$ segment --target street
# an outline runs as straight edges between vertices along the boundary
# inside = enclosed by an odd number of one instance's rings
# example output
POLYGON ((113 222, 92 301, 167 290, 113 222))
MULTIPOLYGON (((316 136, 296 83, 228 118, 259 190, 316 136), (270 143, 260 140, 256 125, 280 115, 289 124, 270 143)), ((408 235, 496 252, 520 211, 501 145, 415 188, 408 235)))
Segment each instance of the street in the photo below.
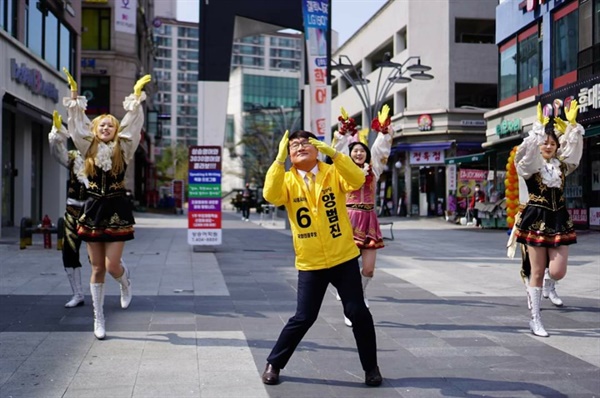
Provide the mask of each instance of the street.
MULTIPOLYGON (((260 378, 267 356, 282 328, 295 309, 296 274, 291 237, 282 220, 262 219, 253 212, 249 222, 243 222, 239 213, 223 211, 223 246, 191 248, 187 243, 187 216, 136 213, 136 239, 125 244, 124 259, 131 271, 134 298, 128 310, 119 308, 119 285, 107 275, 105 304, 106 340, 94 339, 91 298, 85 282, 85 306, 66 310, 63 306, 71 294, 59 251, 44 249, 39 236, 26 250, 19 250, 17 228, 0 241, 0 398, 118 397, 600 397, 600 232, 586 231, 578 235, 578 244, 570 247, 568 276, 556 286, 566 305, 558 309, 543 299, 541 316, 550 338, 535 337, 529 332, 525 290, 519 275, 520 260, 506 258, 506 231, 481 229, 451 224, 436 218, 382 218, 393 223, 394 240, 385 240, 386 248, 379 251, 376 274, 367 290, 377 334, 379 365, 385 380, 380 388, 366 387, 351 329, 344 325, 341 303, 336 300, 333 290, 326 296, 319 317, 281 374, 281 385, 265 387, 260 378)), ((82 254, 84 282, 89 280, 90 268, 82 254)))

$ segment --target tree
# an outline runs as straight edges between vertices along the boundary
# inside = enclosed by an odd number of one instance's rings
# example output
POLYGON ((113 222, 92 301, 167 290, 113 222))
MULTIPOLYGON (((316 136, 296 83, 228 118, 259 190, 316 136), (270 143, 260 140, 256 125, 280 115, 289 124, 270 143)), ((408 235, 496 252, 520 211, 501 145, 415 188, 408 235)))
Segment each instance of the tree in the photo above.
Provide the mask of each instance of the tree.
POLYGON ((187 176, 188 172, 188 147, 183 145, 178 145, 174 147, 171 146, 163 148, 160 158, 156 162, 157 173, 163 181, 169 181, 174 179, 183 180, 187 190, 187 184, 188 180, 187 176))

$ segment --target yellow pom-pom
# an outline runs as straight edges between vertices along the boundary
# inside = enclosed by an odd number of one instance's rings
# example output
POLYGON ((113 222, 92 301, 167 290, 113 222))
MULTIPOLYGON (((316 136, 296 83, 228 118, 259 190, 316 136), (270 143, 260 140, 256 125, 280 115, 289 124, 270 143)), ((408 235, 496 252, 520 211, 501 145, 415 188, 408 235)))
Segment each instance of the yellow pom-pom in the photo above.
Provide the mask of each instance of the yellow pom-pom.
POLYGON ((380 112, 378 112, 378 121, 382 126, 387 119, 389 114, 390 107, 386 104, 385 104, 380 112))
POLYGON ((344 107, 341 107, 340 110, 341 114, 343 119, 346 120, 348 119, 348 115, 346 109, 345 111, 344 107))

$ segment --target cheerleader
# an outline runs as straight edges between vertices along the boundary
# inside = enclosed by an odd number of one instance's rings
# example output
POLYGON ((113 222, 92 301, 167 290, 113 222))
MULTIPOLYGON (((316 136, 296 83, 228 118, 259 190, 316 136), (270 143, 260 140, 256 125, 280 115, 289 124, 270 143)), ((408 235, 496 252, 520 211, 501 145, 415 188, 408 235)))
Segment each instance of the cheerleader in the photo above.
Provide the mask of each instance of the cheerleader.
MULTIPOLYGON (((376 251, 384 247, 383 239, 375 207, 377 182, 387 162, 390 153, 393 136, 389 114, 389 108, 386 104, 371 123, 371 128, 379 133, 370 150, 365 136, 361 141, 354 119, 348 117, 343 107, 339 119, 339 131, 335 133, 333 146, 340 152, 349 155, 356 165, 360 167, 365 175, 365 183, 357 190, 350 192, 346 195, 347 209, 353 229, 354 240, 361 253, 362 261, 361 277, 365 304, 369 309, 369 302, 366 295, 366 289, 374 274, 376 259, 376 251)), ((352 326, 351 320, 344 316, 346 326, 352 326)))
POLYGON ((578 167, 582 155, 584 128, 576 122, 578 111, 577 101, 573 100, 565 110, 567 122, 555 116, 553 124, 548 124, 550 118, 543 116, 541 104, 537 108, 538 117, 529 135, 518 148, 514 158, 518 175, 524 179, 527 185, 528 199, 519 219, 515 224, 515 236, 517 242, 527 246, 531 269, 527 291, 531 314, 530 329, 535 336, 548 337, 540 316, 540 305, 543 283, 549 291, 554 290, 555 283, 566 275, 569 245, 576 243, 576 235, 572 221, 567 210, 564 194, 565 177, 578 167), (545 271, 547 262, 550 266, 545 276, 545 271))
POLYGON ((99 339, 105 338, 105 322, 103 310, 105 277, 106 271, 120 283, 122 309, 128 308, 132 298, 131 284, 129 271, 121 260, 125 242, 134 238, 134 221, 132 205, 126 195, 125 176, 127 166, 133 157, 141 138, 141 131, 144 121, 144 113, 141 104, 147 97, 142 90, 151 79, 150 75, 144 76, 136 82, 133 93, 125 98, 123 105, 127 112, 121 123, 111 114, 100 115, 90 122, 85 113, 87 102, 85 97, 77 95, 77 83, 65 68, 72 96, 63 100, 68 112, 68 130, 76 147, 84 156, 83 174, 89 181, 86 200, 78 221, 78 236, 87 243, 88 253, 92 267, 90 287, 94 309, 94 335, 99 339))

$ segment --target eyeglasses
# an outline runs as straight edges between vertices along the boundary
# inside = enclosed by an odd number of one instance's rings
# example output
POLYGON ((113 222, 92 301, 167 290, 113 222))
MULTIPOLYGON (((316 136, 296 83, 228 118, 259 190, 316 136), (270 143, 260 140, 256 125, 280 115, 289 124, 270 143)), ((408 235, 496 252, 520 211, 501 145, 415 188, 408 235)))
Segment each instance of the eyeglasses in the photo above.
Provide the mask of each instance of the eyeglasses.
POLYGON ((309 141, 296 141, 289 144, 289 148, 294 151, 299 149, 301 147, 312 146, 309 141))

